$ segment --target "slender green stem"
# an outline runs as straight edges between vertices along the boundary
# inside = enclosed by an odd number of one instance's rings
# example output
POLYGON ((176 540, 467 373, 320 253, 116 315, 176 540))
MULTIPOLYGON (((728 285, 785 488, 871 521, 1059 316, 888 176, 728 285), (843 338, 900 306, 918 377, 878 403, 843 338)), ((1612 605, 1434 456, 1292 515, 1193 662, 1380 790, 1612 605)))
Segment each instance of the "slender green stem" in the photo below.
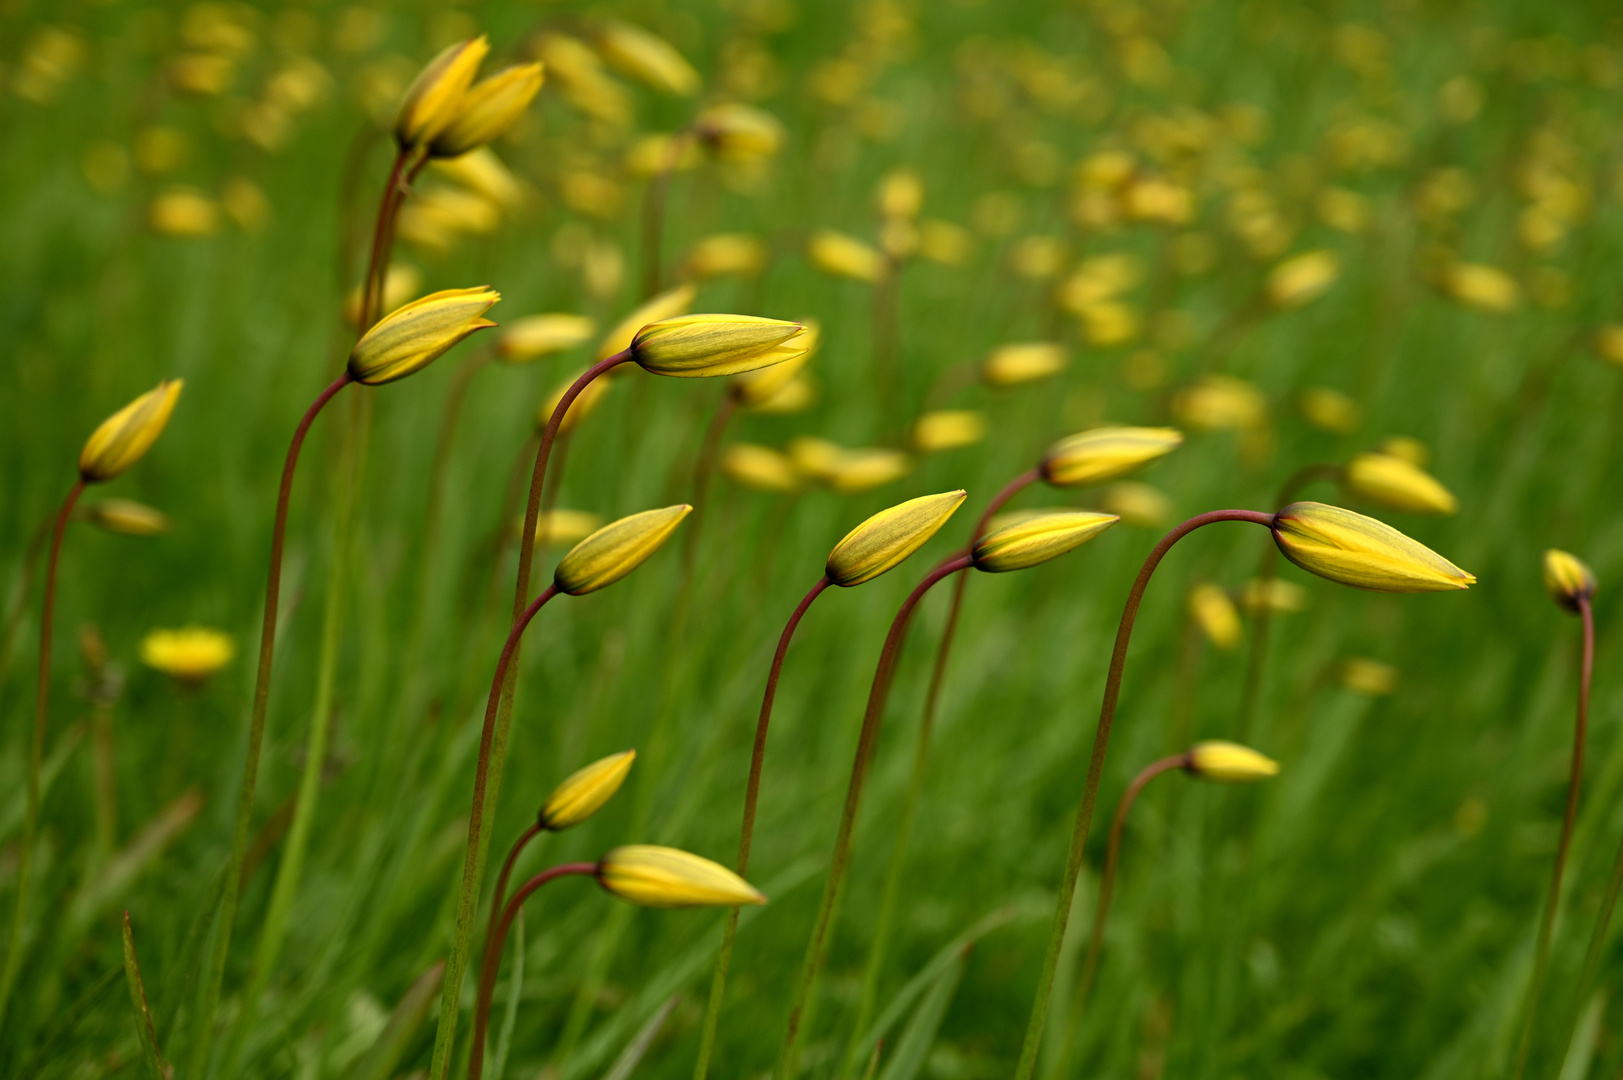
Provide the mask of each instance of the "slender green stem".
POLYGON ((26 545, 14 591, 0 636, 0 692, 4 689, 5 676, 8 670, 13 647, 17 639, 27 607, 27 598, 46 539, 51 535, 56 513, 52 511, 46 514, 35 526, 26 545))
MULTIPOLYGON (((833 583, 826 575, 816 582, 795 608, 782 632, 772 659, 758 716, 746 789, 737 866, 739 876, 744 876, 748 869, 767 737, 777 688, 789 644, 803 616, 818 596, 833 583)), ((738 923, 739 908, 730 909, 725 924, 723 941, 713 977, 709 1001, 702 1029, 700 1049, 694 1072, 694 1080, 705 1080, 712 1055, 738 923)))
MULTIPOLYGON (((628 349, 594 364, 571 385, 558 402, 538 442, 520 544, 514 607, 514 626, 504 650, 487 709, 469 828, 469 843, 459 890, 454 937, 447 965, 430 1074, 431 1080, 444 1080, 449 1072, 460 1003, 461 987, 469 951, 489 837, 481 827, 488 800, 492 809, 499 792, 513 704, 518 646, 523 627, 528 621, 523 605, 528 594, 546 467, 560 426, 571 404, 592 381, 631 358, 628 349)), ((554 590, 551 585, 542 595, 549 599, 554 590)))
POLYGON ((213 1032, 213 1021, 223 980, 241 880, 241 872, 248 846, 273 663, 288 508, 299 455, 312 422, 328 402, 353 380, 346 370, 315 399, 295 429, 284 464, 274 517, 258 664, 243 779, 240 790, 232 843, 209 966, 205 973, 195 1020, 196 1034, 187 1075, 200 1078, 205 1075, 213 1032))
POLYGON ((1076 885, 1081 871, 1087 837, 1120 692, 1121 681, 1131 635, 1143 594, 1153 573, 1170 548, 1190 532, 1211 523, 1237 520, 1271 527, 1274 515, 1252 511, 1228 509, 1208 512, 1186 520, 1166 535, 1148 556, 1132 586, 1119 625, 1105 685, 1102 704, 1063 877, 1060 886, 1043 965, 1016 1072, 1016 1080, 1029 1080, 1034 1072, 1060 954, 1064 941, 1076 885))
POLYGON ((547 883, 560 877, 572 875, 596 875, 598 868, 596 863, 568 863, 553 867, 534 876, 518 888, 503 910, 485 949, 477 993, 474 1017, 474 1034, 467 1080, 480 1080, 482 1070, 488 1021, 503 945, 513 920, 528 897, 547 883))
POLYGON ((829 934, 834 921, 840 890, 850 859, 855 823, 879 734, 896 665, 914 609, 928 590, 944 578, 974 565, 967 552, 936 567, 912 591, 898 610, 884 643, 868 698, 829 871, 788 1022, 775 1073, 776 1080, 793 1080, 796 1074, 800 1032, 810 1024, 815 988, 826 956, 829 934))
POLYGON ((700 528, 707 503, 707 495, 721 441, 726 428, 736 411, 739 401, 738 395, 730 388, 718 404, 706 429, 696 461, 691 502, 694 507, 684 538, 683 559, 683 574, 691 575, 698 547, 700 528))
MULTIPOLYGON (((1578 603, 1583 626, 1583 637, 1580 682, 1567 795, 1561 830, 1551 876, 1549 892, 1541 919, 1535 948, 1533 972, 1513 1077, 1520 1080, 1525 1071, 1531 1049, 1540 999, 1548 971, 1549 953, 1554 924, 1560 905, 1564 871, 1578 810, 1589 709, 1589 688, 1593 665, 1594 640, 1593 617, 1589 597, 1580 595, 1578 603)), ((1603 919, 1610 920, 1609 903, 1603 910, 1603 919)), ((1615 889, 1609 899, 1615 898, 1615 889)))
MULTIPOLYGON (((844 1076, 856 1067, 858 1048, 874 1006, 888 946, 888 938, 899 894, 912 823, 923 787, 923 778, 946 669, 955 638, 965 592, 971 575, 963 574, 956 578, 943 632, 938 646, 921 721, 913 769, 895 839, 858 1004, 850 1049, 841 1071, 844 1076)), ((991 519, 1013 496, 1041 479, 1041 469, 1033 468, 1014 478, 990 500, 975 523, 970 539, 971 546, 983 536, 991 519)))
MULTIPOLYGON (((1119 803, 1112 823, 1104 869, 1101 877, 1094 918, 1083 969, 1071 1007, 1061 1058, 1069 1058, 1073 1042, 1080 1026, 1099 962, 1115 879, 1126 818, 1140 793, 1151 780, 1163 773, 1176 769, 1189 769, 1191 759, 1187 752, 1163 758, 1150 764, 1129 783, 1119 803)), ((1065 1075, 1068 1062, 1062 1061, 1055 1075, 1065 1075)))
POLYGON ((16 899, 9 945, 3 970, 0 974, 0 1022, 4 1019, 10 996, 21 968, 26 912, 33 852, 37 833, 41 799, 41 772, 48 725, 51 654, 57 575, 64 532, 73 509, 85 489, 86 481, 81 478, 73 486, 56 516, 48 557, 39 643, 35 721, 28 762, 25 825, 18 854, 16 899))

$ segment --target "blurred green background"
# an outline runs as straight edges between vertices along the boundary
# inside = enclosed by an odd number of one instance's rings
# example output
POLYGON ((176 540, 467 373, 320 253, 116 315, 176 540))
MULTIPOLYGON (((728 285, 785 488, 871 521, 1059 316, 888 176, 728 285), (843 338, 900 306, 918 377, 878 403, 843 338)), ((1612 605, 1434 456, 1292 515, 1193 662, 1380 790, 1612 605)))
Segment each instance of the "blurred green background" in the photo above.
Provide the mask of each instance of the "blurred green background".
MULTIPOLYGON (((740 415, 726 439, 782 446, 797 435, 887 445, 941 375, 1004 342, 1057 340, 1071 358, 1057 378, 1001 389, 969 385, 951 399, 990 419, 983 442, 920 458, 905 477, 872 491, 762 494, 717 477, 706 504, 691 593, 684 601, 679 540, 614 589, 549 606, 528 637, 492 859, 498 859, 555 782, 600 754, 635 746, 628 788, 601 815, 545 841, 540 860, 592 859, 623 842, 667 842, 730 864, 756 706, 776 634, 830 547, 865 516, 906 497, 964 487, 965 511, 916 559, 873 584, 826 595, 806 619, 784 671, 750 876, 773 899, 740 932, 713 1075, 757 1078, 772 1067, 833 837, 855 734, 885 626, 914 582, 965 537, 983 502, 1065 432, 1106 422, 1179 425, 1185 446, 1141 476, 1170 500, 1166 525, 1125 523, 1078 552, 1034 571, 973 580, 948 677, 881 1006, 894 1022, 879 1067, 886 1080, 1007 1076, 1028 1016, 1115 625, 1132 576, 1164 526, 1208 508, 1270 509, 1280 482, 1302 464, 1340 461, 1395 434, 1420 439, 1461 510, 1445 519, 1353 506, 1381 517, 1479 576, 1467 594, 1385 597, 1336 587, 1285 567, 1308 596, 1302 612, 1275 618, 1265 696, 1247 740, 1282 762, 1279 778, 1257 788, 1161 779, 1130 823, 1100 981, 1062 1071, 1068 987, 1073 986, 1109 814, 1128 778, 1183 737, 1234 737, 1246 651, 1210 648, 1186 627, 1184 593, 1197 580, 1237 589, 1254 574, 1265 539, 1236 525, 1196 533, 1151 585, 1133 651, 1041 1075, 1182 1078, 1508 1075, 1565 794, 1578 624, 1543 595, 1540 556, 1562 547, 1598 571, 1600 631, 1589 774, 1529 1075, 1617 1076, 1620 955, 1611 947, 1590 1001, 1571 989, 1623 833, 1623 690, 1609 586, 1623 570, 1623 347, 1608 359, 1595 333, 1621 317, 1623 23, 1607 4, 880 1, 354 5, 8 1, 0 6, 0 567, 16 633, 0 675, 0 906, 10 927, 40 601, 29 542, 74 481, 74 456, 96 423, 162 377, 187 381, 171 425, 146 460, 104 492, 159 507, 174 520, 157 538, 113 535, 76 522, 61 564, 48 778, 25 954, 0 1050, 7 1076, 137 1075, 141 1067, 117 923, 129 911, 164 1055, 184 1064, 210 890, 226 860, 245 741, 273 499, 284 448, 301 410, 338 372, 351 340, 343 296, 355 285, 388 159, 387 124, 414 71, 446 42, 485 31, 496 63, 532 55, 546 35, 586 41, 619 17, 672 43, 701 73, 693 98, 663 94, 609 68, 624 116, 591 115, 555 69, 518 130, 495 147, 524 187, 489 230, 402 244, 425 290, 491 283, 499 322, 536 312, 583 312, 607 329, 641 300, 644 178, 626 162, 641 135, 685 126, 703 103, 752 102, 784 122, 781 152, 748 168, 706 162, 676 174, 662 248, 671 267, 699 236, 746 231, 770 250, 766 269, 702 283, 694 309, 816 319, 812 407, 793 415, 740 415), (956 225, 972 241, 963 265, 913 261, 899 285, 902 413, 885 417, 874 393, 873 289, 817 271, 804 255, 811 232, 876 237, 876 184, 896 168, 916 170, 926 219, 956 225), (157 626, 218 626, 235 637, 238 657, 194 692, 138 660, 141 638, 157 626), (1248 380, 1266 405, 1242 430, 1200 430, 1187 388, 1215 372, 1248 380), (1327 248, 1340 272, 1322 297, 1287 311, 1257 301, 1280 259, 1327 248), (1121 311, 1056 307, 1056 290, 1098 255, 1131 259, 1111 300, 1121 311), (111 737, 116 798, 111 843, 97 837, 93 743, 111 737), (1396 668, 1395 693, 1371 695, 1338 678, 1348 657, 1396 668), (1329 387, 1349 397, 1357 415, 1318 425, 1301 408, 1304 390, 1329 387), (1157 217, 1144 183, 1172 184, 1188 214, 1157 217), (1498 294, 1474 293, 1462 264, 1496 267, 1498 294), (87 626, 105 643, 99 673, 79 646, 87 626)), ((450 937, 480 709, 499 645, 512 553, 492 566, 509 473, 547 392, 588 361, 589 349, 474 377, 455 443, 437 559, 421 570, 428 473, 446 392, 475 339, 420 376, 343 399, 318 422, 295 493, 255 844, 235 929, 218 1045, 238 1012, 306 750, 343 435, 364 396, 373 423, 351 553, 331 746, 291 931, 235 1066, 237 1076, 376 1076, 427 1068, 433 1024, 407 1025, 399 1055, 380 1059, 379 1038, 412 983, 444 955, 450 937)), ((641 1076, 690 1076, 721 922, 717 914, 625 908, 585 883, 561 882, 531 903, 507 1077, 600 1076, 673 994, 678 999, 637 1067, 641 1076)), ((573 439, 558 489, 559 505, 612 517, 691 498, 695 452, 725 387, 626 375, 573 439)), ((933 597, 906 651, 858 834, 857 857, 803 1062, 809 1076, 838 1071, 850 1026, 946 598, 933 597)), ((1014 505, 1098 504, 1100 494, 1032 490, 1014 505)))

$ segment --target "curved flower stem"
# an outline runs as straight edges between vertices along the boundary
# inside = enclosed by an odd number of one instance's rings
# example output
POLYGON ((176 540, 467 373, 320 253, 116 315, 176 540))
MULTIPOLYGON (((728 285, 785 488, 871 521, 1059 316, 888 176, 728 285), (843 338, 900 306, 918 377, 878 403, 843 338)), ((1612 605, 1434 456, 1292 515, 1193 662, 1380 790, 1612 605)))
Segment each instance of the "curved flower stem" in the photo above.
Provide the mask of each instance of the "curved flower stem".
POLYGON ((596 863, 568 863, 553 867, 534 876, 518 888, 503 910, 486 944, 478 987, 474 1016, 474 1033, 467 1080, 480 1080, 490 1010, 503 946, 512 922, 526 899, 545 884, 560 877, 572 875, 596 875, 598 868, 596 863))
POLYGON ((1083 860, 1085 845, 1111 734, 1129 642, 1143 594, 1154 571, 1171 547, 1191 532, 1206 525, 1226 521, 1242 521, 1271 527, 1274 515, 1247 510, 1229 509, 1208 512, 1189 519, 1167 534, 1146 559, 1130 591, 1119 626, 1106 680, 1100 714, 1066 864, 1059 892, 1043 966, 1015 1076, 1017 1080, 1030 1080, 1034 1070, 1060 953, 1083 860))
POLYGON ((448 960, 433 1060, 434 1073, 442 1077, 448 1072, 460 1002, 460 988, 469 950, 488 840, 484 826, 485 815, 494 810, 499 788, 501 761, 498 755, 499 714, 505 704, 510 708, 515 663, 522 635, 536 613, 560 591, 552 582, 518 615, 506 639, 495 670, 487 700, 476 766, 463 871, 459 890, 453 946, 448 960))
MULTIPOLYGON (((855 1055, 875 1002, 888 944, 889 933, 900 894, 901 877, 917 803, 922 791, 923 778, 946 669, 953 645, 964 596, 971 575, 965 574, 956 578, 944 627, 935 658, 920 726, 914 764, 897 831, 858 1003, 850 1053, 855 1055)), ((989 501, 975 524, 970 540, 971 547, 983 536, 990 520, 1013 496, 1041 479, 1041 470, 1035 467, 1014 478, 989 501)), ((841 1075, 848 1075, 857 1065, 856 1059, 848 1054, 841 1075)))
MULTIPOLYGON (((1191 763, 1188 752, 1159 759, 1145 768, 1129 783, 1118 805, 1111 829, 1104 868, 1101 878, 1094 919, 1083 970, 1070 1011, 1062 1057, 1068 1058, 1073 1040, 1081 1022, 1098 965, 1118 865, 1119 853, 1127 815, 1144 787, 1158 775, 1176 769, 1188 769, 1191 763)), ((1062 1061, 1056 1075, 1065 1075, 1066 1062, 1062 1061)))
POLYGON ((380 203, 374 230, 366 278, 363 284, 359 329, 364 334, 379 318, 387 274, 387 264, 393 239, 394 223, 399 207, 401 182, 408 162, 408 150, 399 150, 394 158, 380 203))
POLYGON ((872 761, 896 665, 914 609, 927 591, 944 578, 972 567, 973 562, 967 552, 937 566, 915 587, 898 610, 882 647, 860 733, 828 876, 787 1025, 784 1042, 775 1071, 776 1080, 793 1080, 796 1073, 799 1035, 803 1027, 809 1026, 814 989, 826 956, 829 932, 835 916, 840 890, 850 859, 853 833, 865 783, 872 761))
POLYGON ((504 903, 507 885, 519 857, 531 841, 543 831, 542 827, 536 822, 527 827, 515 842, 504 862, 493 891, 490 920, 487 929, 487 942, 494 939, 501 910, 504 903))
POLYGON ((16 901, 10 938, 4 969, 0 974, 0 1020, 4 1015, 20 968, 32 856, 37 831, 41 799, 41 771, 48 724, 50 661, 53 631, 56 582, 63 536, 74 507, 86 487, 86 481, 81 478, 73 486, 56 516, 47 563, 39 648, 35 721, 28 762, 25 823, 18 856, 16 901))
MULTIPOLYGON (((1260 701, 1272 612, 1265 600, 1253 614, 1250 645, 1243 677, 1240 702, 1237 715, 1235 738, 1243 742, 1248 738, 1260 701)), ((1343 466, 1333 463, 1312 463, 1297 470, 1283 482, 1274 499, 1276 510, 1294 502, 1302 489, 1317 480, 1339 481, 1344 473, 1343 466)), ((1266 546, 1258 567, 1257 580, 1266 587, 1276 577, 1278 565, 1278 548, 1270 541, 1266 546)))
POLYGON ((695 466, 692 502, 694 509, 684 538, 683 559, 684 575, 691 576, 697 549, 702 517, 707 501, 707 494, 722 437, 739 404, 739 396, 730 389, 718 404, 705 432, 695 466))
MULTIPOLYGON (((745 797, 737 866, 738 875, 744 876, 748 869, 767 737, 778 683, 790 642, 803 616, 818 596, 833 583, 826 575, 816 582, 797 605, 782 632, 770 666, 756 727, 745 797)), ((710 996, 702 1029, 700 1049, 694 1072, 694 1080, 705 1080, 712 1054, 739 917, 739 909, 735 907, 728 912, 722 945, 713 977, 710 996)))
POLYGON ((240 790, 232 844, 212 953, 201 991, 200 1007, 195 1016, 197 1032, 187 1076, 203 1076, 206 1070, 213 1023, 230 943, 230 935, 239 893, 241 872, 249 840, 254 796, 268 704, 269 682, 273 663, 288 507, 299 455, 311 424, 327 403, 353 380, 347 370, 317 396, 295 429, 284 464, 274 517, 258 664, 243 779, 240 790))
MULTIPOLYGON (((1567 796, 1559 841, 1552 871, 1549 893, 1539 925, 1532 978, 1513 1076, 1518 1080, 1524 1074, 1531 1048, 1538 1006, 1548 971, 1549 952, 1554 923, 1560 904, 1563 875, 1578 810, 1589 709, 1589 688, 1593 669, 1594 628, 1591 604, 1587 597, 1579 597, 1579 608, 1583 629, 1580 683, 1567 796)), ((1585 976, 1593 977, 1592 963, 1597 958, 1616 894, 1615 879, 1602 912, 1602 918, 1585 963, 1585 976)), ((1583 1003, 1581 996, 1577 1008, 1581 1011, 1583 1003)), ((1587 984, 1581 977, 1580 988, 1587 984)))

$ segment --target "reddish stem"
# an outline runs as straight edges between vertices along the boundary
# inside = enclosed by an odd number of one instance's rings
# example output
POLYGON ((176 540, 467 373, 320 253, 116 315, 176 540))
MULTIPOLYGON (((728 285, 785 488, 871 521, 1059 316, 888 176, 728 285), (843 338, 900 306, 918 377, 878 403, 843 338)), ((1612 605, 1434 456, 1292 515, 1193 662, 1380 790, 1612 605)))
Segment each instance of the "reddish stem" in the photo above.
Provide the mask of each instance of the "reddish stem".
POLYGON ((540 824, 536 822, 531 824, 516 840, 504 862, 495 885, 491 908, 491 915, 487 932, 487 941, 494 939, 500 912, 504 901, 507 885, 518 858, 529 843, 543 830, 540 824))
POLYGON ((407 160, 407 151, 399 150, 393 162, 388 177, 375 224, 367 274, 364 284, 358 330, 363 335, 379 318, 386 276, 387 249, 392 246, 393 222, 397 208, 398 190, 402 172, 407 160))

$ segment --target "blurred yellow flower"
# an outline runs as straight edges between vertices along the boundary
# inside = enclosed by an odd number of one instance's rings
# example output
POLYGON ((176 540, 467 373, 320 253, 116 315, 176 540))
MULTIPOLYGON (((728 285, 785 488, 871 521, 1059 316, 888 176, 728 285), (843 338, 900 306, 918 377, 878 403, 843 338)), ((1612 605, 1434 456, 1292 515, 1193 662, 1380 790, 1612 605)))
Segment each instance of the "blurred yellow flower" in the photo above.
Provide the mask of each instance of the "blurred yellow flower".
POLYGON ((1172 413, 1185 425, 1202 431, 1245 430, 1260 428, 1268 418, 1267 400, 1254 384, 1231 376, 1215 374, 1204 376, 1173 394, 1172 413))
POLYGON ((844 494, 852 494, 873 489, 895 481, 907 475, 913 468, 912 460, 905 452, 889 448, 859 448, 845 451, 834 461, 824 480, 832 490, 844 494))
POLYGON ((1447 295, 1466 306, 1490 313, 1503 314, 1515 311, 1520 305, 1520 288, 1512 277, 1498 268, 1482 264, 1458 262, 1444 268, 1440 284, 1447 295))
POLYGON ((171 527, 170 518, 164 513, 133 500, 113 498, 94 503, 84 507, 84 517, 90 523, 109 532, 123 535, 138 536, 160 535, 169 531, 171 527))
POLYGON ((590 818, 620 789, 636 758, 636 750, 630 749, 603 758, 573 773, 556 787, 538 812, 537 823, 544 830, 556 832, 570 828, 590 818))
MULTIPOLYGON (((604 523, 601 515, 591 512, 571 509, 556 508, 542 512, 538 517, 535 530, 535 542, 538 547, 552 548, 576 544, 602 527, 604 523)), ((515 526, 515 533, 522 535, 522 520, 515 526)))
POLYGON ((403 152, 432 142, 456 117, 463 98, 489 49, 488 39, 484 35, 450 45, 430 62, 406 90, 394 128, 396 140, 403 152))
POLYGON ((1190 617, 1214 646, 1225 651, 1232 651, 1240 644, 1243 633, 1238 611, 1227 591, 1210 582, 1200 582, 1191 588, 1187 597, 1187 607, 1190 617))
POLYGON ((1298 399, 1298 407, 1304 418, 1314 427, 1333 434, 1349 434, 1362 424, 1363 412, 1358 403, 1345 393, 1330 387, 1314 386, 1303 390, 1298 399))
POLYGON ((1196 744, 1189 752, 1189 771, 1202 778, 1224 783, 1244 783, 1258 781, 1276 776, 1280 770, 1278 763, 1251 749, 1233 742, 1214 740, 1196 744))
POLYGON ((1562 608, 1571 612, 1579 611, 1580 601, 1591 598, 1597 587, 1596 577, 1588 565, 1570 553, 1557 549, 1547 549, 1543 558, 1543 579, 1546 590, 1554 601, 1562 608))
POLYGON ((1345 467, 1342 484, 1349 492, 1392 509, 1411 513, 1450 516, 1458 511, 1458 500, 1440 482, 1420 468, 1401 458, 1378 452, 1367 452, 1356 455, 1345 467))
POLYGON ((193 685, 199 684, 222 669, 234 657, 235 647, 230 636, 219 630, 189 625, 181 629, 152 631, 143 638, 140 647, 140 658, 144 664, 182 683, 193 685))
POLYGON ((429 141, 430 153, 437 158, 453 158, 466 154, 495 140, 516 124, 542 86, 543 74, 541 63, 530 63, 507 68, 473 85, 463 93, 449 121, 429 141))
POLYGON ((747 443, 736 443, 724 448, 720 460, 720 469, 723 474, 741 486, 758 491, 792 493, 799 491, 802 485, 800 472, 788 456, 770 447, 747 443))
POLYGON ((594 359, 601 360, 629 348, 638 332, 648 325, 687 313, 697 291, 693 283, 684 283, 651 298, 635 309, 611 329, 600 343, 594 359))
POLYGON ((1174 512, 1172 501, 1164 491, 1150 484, 1133 481, 1122 481, 1105 486, 1099 493, 1099 505, 1102 510, 1118 515, 1126 524, 1148 528, 1163 527, 1172 523, 1174 512))
POLYGON ((591 338, 596 328, 594 320, 585 316, 563 313, 524 316, 507 324, 496 343, 496 354, 499 359, 510 364, 524 363, 583 345, 591 338))
POLYGON ((1264 283, 1264 292, 1270 304, 1277 309, 1290 309, 1302 306, 1322 295, 1335 283, 1340 273, 1340 262, 1334 253, 1321 249, 1300 254, 1278 264, 1269 273, 1264 283))
POLYGON ((708 108, 696 118, 693 129, 705 147, 720 160, 738 163, 756 161, 776 154, 781 147, 784 137, 783 127, 776 118, 757 108, 739 103, 725 103, 708 108))
POLYGON ((988 428, 988 422, 985 414, 972 410, 939 410, 922 414, 914 423, 912 437, 914 448, 921 453, 937 453, 973 445, 984 439, 988 428))
POLYGON ((664 908, 758 905, 766 902, 766 897, 739 876, 717 863, 676 849, 649 845, 628 845, 612 849, 598 864, 598 880, 605 890, 620 898, 645 907, 664 908))
POLYGON ((1336 674, 1341 686, 1367 696, 1384 696, 1395 692, 1399 676, 1398 670, 1392 666, 1369 658, 1349 657, 1343 659, 1337 666, 1336 674))
POLYGON ((981 369, 981 378, 989 385, 995 387, 1008 387, 1051 377, 1063 371, 1069 362, 1063 345, 1053 342, 1028 342, 1002 345, 994 349, 984 362, 981 369))
POLYGON ((878 249, 850 235, 830 230, 821 230, 813 234, 808 243, 808 256, 815 267, 829 274, 870 283, 876 282, 884 274, 887 260, 878 249))
POLYGON ((87 483, 103 482, 117 477, 139 461, 163 432, 184 385, 184 380, 163 380, 154 389, 143 394, 99 425, 82 448, 78 465, 81 478, 87 483))
POLYGON ((700 85, 700 75, 675 48, 663 39, 633 24, 619 20, 608 20, 598 30, 596 43, 600 52, 607 61, 621 72, 656 90, 675 96, 689 97, 696 93, 700 85))
POLYGON ((1307 592, 1301 585, 1276 578, 1247 580, 1241 591, 1240 598, 1241 607, 1250 614, 1294 614, 1306 609, 1307 592))
POLYGON ((148 210, 148 222, 153 231, 163 235, 185 237, 202 237, 215 235, 219 229, 219 203, 199 191, 187 188, 172 188, 161 193, 152 200, 148 210))
POLYGON ((758 236, 744 233, 721 233, 704 237, 694 243, 683 260, 682 267, 685 276, 702 280, 729 275, 751 276, 759 273, 766 263, 767 249, 764 241, 758 236))

